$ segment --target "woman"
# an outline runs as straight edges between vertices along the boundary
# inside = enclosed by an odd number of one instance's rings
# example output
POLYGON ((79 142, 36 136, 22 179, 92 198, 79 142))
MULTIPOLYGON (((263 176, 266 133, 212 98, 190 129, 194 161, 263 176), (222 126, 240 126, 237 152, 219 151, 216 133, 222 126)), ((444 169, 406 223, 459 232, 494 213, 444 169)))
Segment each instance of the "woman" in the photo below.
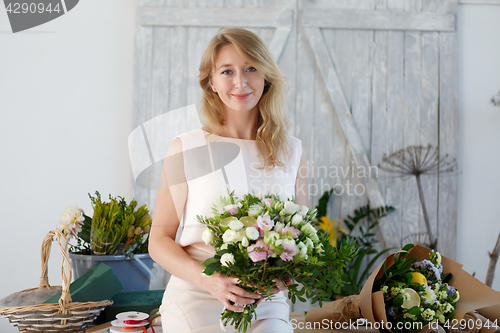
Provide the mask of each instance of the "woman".
POLYGON ((242 305, 257 302, 257 320, 252 321, 251 332, 293 332, 289 320, 289 309, 283 291, 287 288, 279 281, 275 281, 274 296, 271 301, 263 300, 260 294, 251 294, 239 287, 237 278, 218 274, 210 277, 202 275, 204 260, 214 255, 213 247, 202 242, 201 236, 206 227, 196 221, 196 215, 211 216, 213 203, 221 196, 227 195, 227 187, 239 197, 252 191, 264 193, 271 192, 279 194, 282 201, 295 196, 295 204, 307 205, 307 183, 306 154, 300 140, 287 134, 289 123, 284 110, 284 92, 285 80, 270 52, 262 40, 252 32, 241 29, 222 29, 210 42, 201 60, 199 81, 202 88, 201 114, 205 127, 176 136, 167 152, 162 177, 162 183, 158 192, 150 237, 149 250, 153 259, 172 274, 160 310, 165 331, 180 332, 209 332, 220 331, 219 320, 223 307, 235 311, 243 311, 242 305), (182 216, 183 222, 182 234, 177 244, 174 239, 182 216))

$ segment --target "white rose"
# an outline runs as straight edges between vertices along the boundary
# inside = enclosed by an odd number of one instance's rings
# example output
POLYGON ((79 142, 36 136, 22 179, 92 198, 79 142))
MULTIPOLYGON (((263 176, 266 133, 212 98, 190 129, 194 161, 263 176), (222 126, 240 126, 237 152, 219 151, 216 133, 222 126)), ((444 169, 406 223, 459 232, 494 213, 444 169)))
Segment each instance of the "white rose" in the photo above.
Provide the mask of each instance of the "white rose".
POLYGON ((288 237, 287 238, 283 238, 282 240, 282 244, 285 245, 296 245, 295 240, 292 239, 294 238, 288 237))
POLYGON ((260 229, 264 231, 270 231, 274 227, 275 223, 270 217, 269 215, 264 215, 266 216, 259 216, 257 219, 257 224, 260 229))
POLYGON ((280 233, 281 233, 281 231, 284 227, 285 225, 283 223, 279 222, 278 221, 275 225, 274 230, 275 232, 280 233))
POLYGON ((222 255, 220 261, 222 265, 228 267, 229 265, 230 264, 234 264, 235 262, 234 255, 230 253, 226 253, 222 255))
POLYGON ((306 216, 309 210, 310 209, 306 206, 301 206, 299 214, 303 215, 301 216, 306 216))
POLYGON ((246 228, 246 236, 251 240, 257 240, 259 237, 259 231, 254 227, 250 227, 246 228))
POLYGON ((224 243, 220 248, 220 250, 226 250, 228 248, 228 244, 224 243))
POLYGON ((297 205, 291 201, 286 201, 284 205, 284 209, 286 209, 286 214, 290 214, 289 215, 293 214, 298 210, 299 206, 300 205, 297 205))
POLYGON ((249 241, 247 237, 245 236, 244 236, 241 241, 242 246, 244 247, 248 247, 249 245, 249 241))
POLYGON ((229 227, 231 230, 238 231, 243 228, 244 225, 243 224, 241 221, 236 219, 237 220, 231 220, 229 223, 229 227))
POLYGON ((293 226, 295 226, 303 221, 303 219, 302 215, 298 214, 297 214, 295 215, 294 215, 291 222, 293 226))
POLYGON ((269 231, 271 232, 266 233, 264 237, 264 243, 269 245, 271 244, 278 239, 279 239, 279 235, 278 233, 274 231, 269 231))
POLYGON ((229 229, 225 231, 223 235, 223 239, 224 243, 231 243, 235 241, 237 237, 236 231, 229 229))
POLYGON ((237 232, 236 233, 236 237, 235 242, 241 242, 243 238, 244 238, 246 234, 245 229, 241 229, 237 232))
POLYGON ((202 240, 206 243, 204 244, 209 245, 213 240, 213 234, 210 229, 206 229, 203 233, 202 236, 202 240))

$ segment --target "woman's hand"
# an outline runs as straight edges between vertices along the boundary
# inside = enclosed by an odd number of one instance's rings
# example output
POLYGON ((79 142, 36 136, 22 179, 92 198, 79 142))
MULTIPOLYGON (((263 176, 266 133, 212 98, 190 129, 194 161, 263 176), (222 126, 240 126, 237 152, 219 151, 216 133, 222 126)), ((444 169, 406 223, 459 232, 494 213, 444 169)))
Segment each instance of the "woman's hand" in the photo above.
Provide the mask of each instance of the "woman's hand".
MULTIPOLYGON (((280 280, 276 278, 277 279, 271 280, 277 285, 274 287, 272 287, 272 293, 270 294, 276 294, 280 292, 280 291, 284 291, 287 290, 287 286, 291 285, 292 283, 291 279, 289 279, 285 280, 285 284, 280 280)), ((259 299, 256 303, 258 306, 262 300, 263 299, 259 299)))
POLYGON ((203 288, 213 295, 217 299, 229 310, 237 312, 240 312, 244 310, 244 305, 256 303, 259 303, 262 297, 260 294, 254 293, 253 294, 246 291, 242 288, 238 286, 239 281, 236 277, 226 276, 219 273, 210 276, 205 276, 203 282, 203 288))

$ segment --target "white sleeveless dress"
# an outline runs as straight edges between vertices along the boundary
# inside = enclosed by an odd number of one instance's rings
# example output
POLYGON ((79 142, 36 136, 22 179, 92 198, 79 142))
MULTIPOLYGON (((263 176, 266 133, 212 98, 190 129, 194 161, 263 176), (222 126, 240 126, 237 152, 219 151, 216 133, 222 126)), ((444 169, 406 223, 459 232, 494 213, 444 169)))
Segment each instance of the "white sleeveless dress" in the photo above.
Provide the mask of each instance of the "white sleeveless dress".
MULTIPOLYGON (((263 159, 259 154, 255 140, 234 139, 210 134, 200 128, 177 136, 182 140, 185 174, 188 185, 188 195, 183 215, 182 232, 179 243, 188 254, 200 263, 215 254, 214 249, 203 242, 201 237, 206 226, 197 222, 196 215, 212 216, 212 205, 221 196, 227 196, 227 188, 235 193, 238 198, 242 198, 244 194, 259 191, 264 194, 269 192, 279 194, 281 200, 291 199, 295 192, 295 183, 302 152, 302 143, 297 137, 289 136, 292 149, 286 168, 256 169, 263 166, 263 159)), ((222 332, 220 325, 220 315, 225 307, 208 292, 187 281, 171 276, 165 292, 160 310, 164 333, 173 332, 177 333, 190 332, 204 333, 213 332, 222 332)), ((282 291, 273 297, 271 301, 263 301, 257 307, 257 320, 252 320, 252 328, 247 332, 263 332, 270 333, 294 332, 289 322, 289 307, 282 291)), ((234 332, 234 328, 228 325, 225 332, 234 332)))

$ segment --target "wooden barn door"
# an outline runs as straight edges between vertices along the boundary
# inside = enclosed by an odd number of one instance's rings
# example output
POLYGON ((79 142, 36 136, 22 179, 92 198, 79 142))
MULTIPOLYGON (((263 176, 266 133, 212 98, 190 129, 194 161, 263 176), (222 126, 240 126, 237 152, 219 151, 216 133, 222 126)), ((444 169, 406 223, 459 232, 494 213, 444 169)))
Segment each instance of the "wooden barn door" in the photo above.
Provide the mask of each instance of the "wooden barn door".
MULTIPOLYGON (((371 1, 306 1, 302 2, 298 50, 303 53, 303 60, 299 56, 297 69, 304 70, 296 87, 307 96, 315 96, 315 118, 303 113, 298 133, 305 140, 311 139, 308 148, 314 152, 313 160, 318 166, 333 165, 344 171, 334 184, 346 185, 349 180, 352 185, 363 184, 367 196, 344 193, 333 198, 330 211, 333 216, 342 218, 369 200, 371 206, 376 207, 385 204, 393 206, 398 210, 380 224, 381 236, 387 246, 399 246, 416 234, 427 233, 415 177, 400 178, 377 169, 378 176, 346 171, 353 166, 355 171, 366 170, 380 163, 384 154, 388 155, 409 146, 428 146, 439 147, 439 155, 457 156, 457 51, 455 25, 457 2, 441 0, 371 1), (315 81, 315 85, 305 84, 299 89, 299 83, 315 81), (310 48, 300 46, 306 40, 310 48), (309 61, 312 57, 316 60, 314 65, 309 61)), ((444 255, 454 258, 456 249, 456 177, 422 176, 423 192, 433 235, 438 235, 438 248, 444 255)), ((319 185, 331 179, 315 167, 316 174, 312 179, 319 185)))
MULTIPOLYGON (((331 198, 328 213, 333 218, 343 218, 357 208, 370 202, 371 206, 392 205, 397 211, 380 224, 380 239, 385 245, 398 247, 408 235, 426 231, 415 180, 396 178, 381 171, 371 176, 356 173, 361 167, 367 171, 381 162, 383 156, 412 145, 432 145, 439 148, 440 154, 457 155, 458 120, 457 93, 457 52, 455 23, 457 0, 192 0, 188 1, 160 0, 138 0, 135 64, 134 128, 142 127, 150 150, 160 142, 166 146, 174 136, 200 125, 196 113, 176 113, 160 132, 142 124, 167 112, 198 103, 201 93, 197 79, 199 62, 208 40, 222 27, 243 27, 255 32, 268 44, 290 86, 287 97, 289 112, 294 127, 292 133, 303 141, 307 151, 309 166, 309 206, 315 206, 324 191, 337 187, 344 190, 331 198)), ((433 233, 439 237, 438 249, 446 256, 455 257, 457 181, 454 177, 424 176, 422 182, 433 233)), ((148 177, 148 186, 134 185, 134 197, 154 208, 158 178, 153 174, 148 177)), ((307 305, 294 307, 295 312, 306 309, 307 305)))

